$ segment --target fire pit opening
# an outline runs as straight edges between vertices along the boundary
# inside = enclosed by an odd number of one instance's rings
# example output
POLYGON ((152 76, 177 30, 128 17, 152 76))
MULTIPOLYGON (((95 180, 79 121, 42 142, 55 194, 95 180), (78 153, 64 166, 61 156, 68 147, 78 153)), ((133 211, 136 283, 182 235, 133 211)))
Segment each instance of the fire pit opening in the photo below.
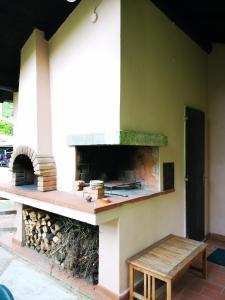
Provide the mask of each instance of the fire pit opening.
POLYGON ((118 189, 122 190, 125 189, 130 190, 131 195, 135 191, 158 190, 159 188, 159 147, 143 146, 117 146, 108 145, 106 146, 76 146, 76 180, 82 180, 88 183, 94 179, 99 179, 104 181, 105 189, 118 189))
POLYGON ((34 170, 33 165, 29 157, 25 155, 21 154, 22 155, 18 155, 15 159, 13 167, 13 171, 15 175, 15 183, 17 186, 20 185, 30 185, 37 184, 37 178, 34 173, 34 170))

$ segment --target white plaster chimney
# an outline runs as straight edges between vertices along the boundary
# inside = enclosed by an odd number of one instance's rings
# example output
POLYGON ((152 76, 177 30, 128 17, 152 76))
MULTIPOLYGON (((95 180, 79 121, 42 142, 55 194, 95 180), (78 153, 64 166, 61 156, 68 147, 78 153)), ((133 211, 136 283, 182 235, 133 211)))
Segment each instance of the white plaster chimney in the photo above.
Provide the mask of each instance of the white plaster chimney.
POLYGON ((21 51, 21 62, 18 101, 15 96, 16 120, 16 124, 14 134, 14 149, 11 161, 10 168, 13 173, 12 182, 16 185, 20 185, 35 184, 36 181, 35 176, 37 177, 37 189, 40 191, 51 191, 56 189, 56 169, 54 159, 52 155, 51 111, 50 98, 49 65, 49 61, 48 44, 44 37, 44 33, 35 29, 21 51))
POLYGON ((44 33, 36 29, 35 29, 32 34, 23 47, 21 53, 21 62, 18 100, 17 125, 14 133, 15 143, 15 147, 23 145, 29 146, 31 148, 37 153, 47 155, 52 153, 51 121, 50 91, 49 84, 49 63, 48 44, 44 37, 44 33))

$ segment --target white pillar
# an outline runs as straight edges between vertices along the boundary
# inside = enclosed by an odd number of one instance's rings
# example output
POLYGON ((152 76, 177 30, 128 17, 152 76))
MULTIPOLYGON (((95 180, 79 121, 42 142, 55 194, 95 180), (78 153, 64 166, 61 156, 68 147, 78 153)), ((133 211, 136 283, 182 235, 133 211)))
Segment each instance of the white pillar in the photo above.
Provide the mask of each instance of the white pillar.
POLYGON ((16 225, 17 229, 16 233, 14 237, 14 240, 16 240, 16 243, 22 245, 24 241, 24 230, 23 219, 22 212, 23 208, 23 204, 19 203, 16 202, 15 205, 16 211, 17 209, 16 221, 16 225))
POLYGON ((101 224, 99 227, 99 284, 100 288, 106 289, 107 291, 111 292, 117 296, 119 296, 120 282, 119 284, 120 279, 119 272, 120 267, 119 252, 119 220, 114 220, 107 223, 101 224))

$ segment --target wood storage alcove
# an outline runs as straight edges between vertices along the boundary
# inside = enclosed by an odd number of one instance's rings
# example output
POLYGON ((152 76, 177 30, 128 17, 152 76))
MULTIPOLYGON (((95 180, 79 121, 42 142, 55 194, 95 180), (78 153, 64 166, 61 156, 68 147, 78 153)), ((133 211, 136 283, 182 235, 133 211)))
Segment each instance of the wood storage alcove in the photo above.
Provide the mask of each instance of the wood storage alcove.
POLYGON ((45 211, 37 209, 33 207, 24 206, 23 210, 23 214, 25 245, 30 248, 48 256, 50 262, 53 266, 57 266, 61 271, 65 271, 71 274, 72 276, 85 279, 93 284, 98 284, 99 248, 99 227, 82 222, 45 211))
POLYGON ((12 178, 12 183, 17 186, 32 185, 37 185, 37 190, 43 192, 56 190, 56 168, 54 158, 50 155, 46 155, 38 154, 31 148, 27 146, 20 146, 15 149, 11 158, 10 165, 10 169, 13 173, 12 178))

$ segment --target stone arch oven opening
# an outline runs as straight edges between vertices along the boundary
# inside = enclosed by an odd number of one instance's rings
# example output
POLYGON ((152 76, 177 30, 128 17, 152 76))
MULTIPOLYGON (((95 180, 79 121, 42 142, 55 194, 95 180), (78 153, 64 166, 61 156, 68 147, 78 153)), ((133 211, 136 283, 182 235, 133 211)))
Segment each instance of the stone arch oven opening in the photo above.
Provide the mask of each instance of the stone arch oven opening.
POLYGON ((15 175, 15 184, 16 186, 29 185, 37 184, 37 177, 34 172, 34 168, 32 162, 29 157, 23 154, 20 154, 15 158, 13 166, 13 172, 15 175))
POLYGON ((51 191, 56 190, 56 168, 54 158, 50 155, 45 155, 37 154, 32 148, 25 146, 20 146, 15 149, 11 158, 10 167, 11 172, 12 170, 12 183, 16 186, 31 186, 35 189, 42 192, 51 191))

